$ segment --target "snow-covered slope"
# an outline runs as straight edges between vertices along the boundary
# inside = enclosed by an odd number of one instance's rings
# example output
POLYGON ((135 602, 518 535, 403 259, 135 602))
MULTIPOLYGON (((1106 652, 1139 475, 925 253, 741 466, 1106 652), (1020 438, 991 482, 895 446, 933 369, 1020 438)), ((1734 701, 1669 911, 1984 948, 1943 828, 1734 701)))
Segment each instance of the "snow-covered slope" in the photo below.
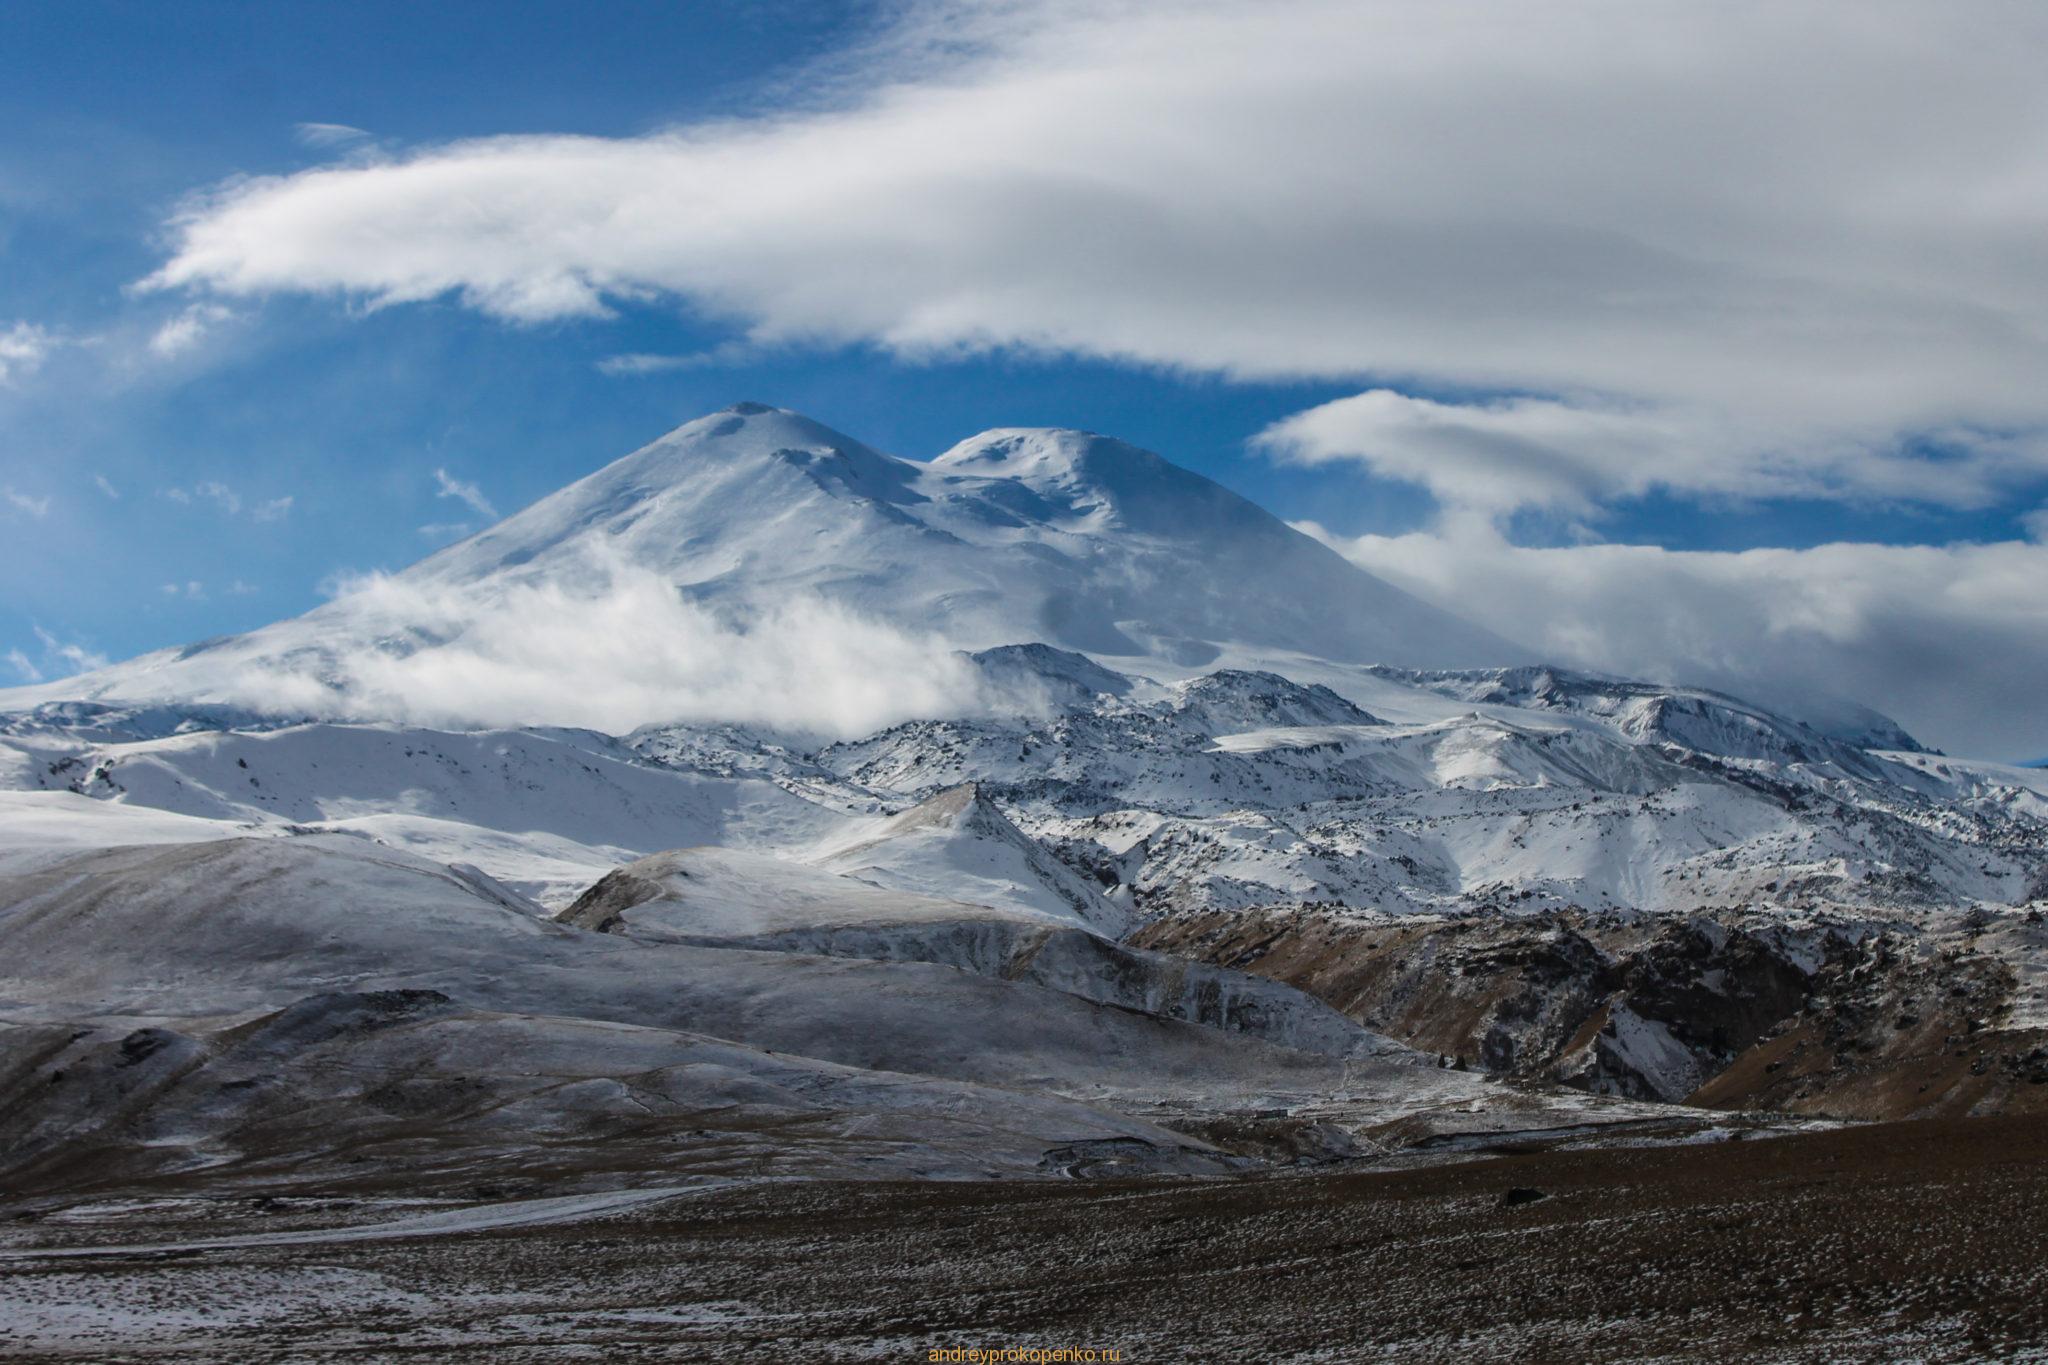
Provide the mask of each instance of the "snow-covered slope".
MULTIPOLYGON (((96 850, 19 851, 0 856, 0 1149, 12 1187, 29 1178, 94 1180, 199 1171, 287 1180, 375 1172, 421 1181, 530 1167, 638 1174, 1058 1174, 1102 1143, 1130 1170, 1223 1170, 1231 1162, 1193 1129, 1278 1111, 1333 1125, 1322 1149, 1347 1151, 1348 1136, 1397 1123, 1418 1134, 1661 1118, 1660 1112, 1541 1093, 1494 1098, 1478 1078, 1442 1071, 1283 986, 1182 963, 1187 975, 1272 1007, 1259 1019, 1135 1008, 1037 979, 969 972, 925 960, 818 955, 760 942, 731 947, 594 931, 538 917, 484 878, 341 835, 96 850)), ((846 918, 825 899, 806 920, 846 918)))
POLYGON ((0 741, 0 773, 16 791, 0 797, 47 823, 86 797, 102 812, 153 810, 189 819, 158 834, 90 818, 73 830, 68 842, 122 842, 316 830, 354 833, 440 861, 479 864, 528 895, 563 904, 615 864, 668 847, 704 842, 769 847, 799 844, 836 832, 842 818, 760 777, 719 775, 651 764, 620 742, 591 732, 564 730, 447 732, 392 725, 315 723, 256 730, 192 730, 122 743, 95 740, 111 728, 95 715, 81 739, 44 724, 0 741), (104 823, 105 839, 91 836, 104 823))
POLYGON ((322 723, 105 740, 122 727, 96 713, 69 731, 48 715, 0 739, 1 842, 101 844, 324 830, 355 833, 441 861, 468 863, 556 909, 614 866, 675 846, 720 845, 766 852, 904 891, 1053 915, 1115 937, 1135 918, 1179 910, 1322 902, 1381 912, 1588 908, 1677 913, 1735 904, 1885 909, 2023 905, 2045 894, 2048 808, 2037 772, 1854 747, 1735 701, 1623 683, 1504 691, 1495 676, 1437 675, 1419 689, 1368 676, 1378 711, 1272 674, 1225 671, 1162 686, 1044 646, 999 656, 1013 681, 1035 683, 1045 714, 915 721, 823 747, 731 726, 643 728, 624 741, 571 730, 448 732, 410 726, 322 723), (1451 712, 1425 721, 1383 719, 1434 707, 1451 712))
POLYGON ((676 850, 630 864, 604 878, 557 919, 576 927, 649 941, 791 952, 892 962, 923 962, 1042 987, 1106 1005, 1251 1036, 1279 1046, 1338 1057, 1389 1055, 1404 1051, 1308 996, 1257 977, 1118 945, 1075 916, 1019 904, 973 903, 872 885, 858 877, 725 849, 676 850))
MULTIPOLYGON (((1496 674, 1433 674, 1396 684, 1380 669, 1375 682, 1455 704, 1439 718, 1392 724, 1332 694, 1270 675, 1222 673, 1176 685, 1145 701, 1139 684, 1043 719, 917 721, 819 750, 810 760, 862 790, 906 801, 971 781, 1025 829, 1132 897, 1139 914, 1322 901, 1372 911, 1587 908, 1680 913, 1727 904, 1836 905, 1873 909, 2024 905, 2042 894, 2048 826, 2023 774, 1921 754, 1866 751, 1730 697, 1543 673, 1541 682, 1496 674)), ((1384 690, 1373 699, 1414 715, 1431 713, 1384 690)))
POLYGON ((939 793, 876 826, 856 829, 851 837, 828 848, 816 860, 819 865, 870 883, 956 900, 1019 909, 1115 938, 1128 927, 1128 905, 1110 903, 1101 887, 1061 862, 1021 831, 971 783, 939 793))
MULTIPOLYGON (((1130 1015, 1122 1021, 1067 997, 916 963, 886 963, 650 943, 568 927, 521 913, 444 868, 341 836, 232 841, 164 849, 119 849, 6 860, 0 951, 0 1002, 78 1017, 207 1018, 271 1010, 320 992, 434 988, 472 1007, 613 1021, 703 1033, 844 1064, 918 1074, 1040 1084, 1051 1075, 1076 1090, 1171 1098, 1174 1073, 1229 1045, 1213 1031, 1164 1029, 1130 1015), (1120 1031, 1132 1036, 1114 1048, 1097 1044, 1120 1031)), ((1249 1065, 1226 1083, 1254 1091, 1284 1085, 1289 1061, 1273 1058, 1278 1069, 1260 1079, 1249 1065)))
MULTIPOLYGON (((1728 759, 1804 765, 1831 764, 1844 772, 1868 777, 1874 770, 1870 750, 1920 751, 1917 742, 1886 718, 1868 711, 1851 717, 1853 724, 1822 729, 1717 691, 1601 677, 1551 667, 1527 666, 1518 668, 1458 671, 1414 671, 1375 666, 1374 675, 1466 700, 1605 719, 1631 738, 1668 742, 1728 759)), ((1885 777, 1896 782, 1902 774, 1890 771, 1885 777)))

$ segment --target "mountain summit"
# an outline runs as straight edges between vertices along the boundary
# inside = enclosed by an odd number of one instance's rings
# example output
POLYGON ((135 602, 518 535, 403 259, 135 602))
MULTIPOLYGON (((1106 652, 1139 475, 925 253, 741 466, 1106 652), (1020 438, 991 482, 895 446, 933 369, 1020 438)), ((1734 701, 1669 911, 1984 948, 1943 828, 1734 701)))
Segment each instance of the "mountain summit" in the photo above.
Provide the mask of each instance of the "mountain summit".
POLYGON ((1427 661, 1439 668, 1503 663, 1525 652, 1386 584, 1239 496, 1148 451, 1092 433, 1055 429, 997 429, 966 440, 927 464, 892 457, 796 413, 745 403, 694 421, 414 568, 407 576, 444 584, 481 584, 501 574, 573 574, 599 547, 660 573, 700 602, 757 608, 796 591, 812 593, 972 650, 1030 639, 1166 671, 1205 667, 1230 654, 1284 652, 1348 663, 1427 661))
POLYGON ((621 575, 652 576, 686 604, 742 629, 808 602, 965 651, 1038 640, 1167 680, 1202 669, 1302 663, 1452 668, 1525 662, 1527 652, 1383 582, 1241 497, 1152 453, 1091 432, 1000 428, 966 440, 927 464, 891 456, 797 413, 746 402, 696 420, 394 576, 374 603, 348 596, 298 618, 231 639, 153 655, 9 698, 226 700, 229 680, 250 670, 302 680, 306 697, 337 686, 348 660, 410 656, 460 638, 473 611, 543 593, 559 600, 607 601, 621 575))

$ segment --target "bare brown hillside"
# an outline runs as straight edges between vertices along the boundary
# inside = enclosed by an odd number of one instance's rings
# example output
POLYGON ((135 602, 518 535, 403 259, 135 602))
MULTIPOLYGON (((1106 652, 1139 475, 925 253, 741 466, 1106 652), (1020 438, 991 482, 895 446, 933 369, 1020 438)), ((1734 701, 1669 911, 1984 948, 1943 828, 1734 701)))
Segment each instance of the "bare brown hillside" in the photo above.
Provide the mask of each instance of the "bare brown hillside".
POLYGON ((1369 918, 1308 908, 1190 915, 1158 920, 1138 931, 1136 943, 1267 976, 1310 992, 1367 1025, 1460 1065, 1635 1097, 1843 1118, 1884 1119, 2048 1110, 2048 1033, 2030 964, 2040 962, 2048 937, 2039 912, 1921 924, 1812 917, 1794 922, 1746 911, 1653 920, 1578 912, 1369 918))

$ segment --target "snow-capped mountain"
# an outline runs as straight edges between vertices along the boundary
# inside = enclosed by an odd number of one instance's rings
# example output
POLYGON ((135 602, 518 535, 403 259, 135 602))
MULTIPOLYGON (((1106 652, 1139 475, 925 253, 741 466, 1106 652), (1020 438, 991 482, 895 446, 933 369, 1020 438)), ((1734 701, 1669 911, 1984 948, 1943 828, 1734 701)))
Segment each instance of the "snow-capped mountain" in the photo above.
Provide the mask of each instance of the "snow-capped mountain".
MULTIPOLYGON (((52 1039, 88 1027, 78 1066, 119 1090, 127 1042, 100 1015, 179 1018, 174 1047, 207 1075, 257 1011, 385 1012, 464 1035, 528 1014, 581 1075, 608 1075, 596 1029, 652 1029, 780 1086, 841 1086, 855 1132, 872 1106, 966 1104, 957 1087, 1032 1088, 1106 1110, 1020 1109, 978 1089, 971 1101, 1027 1137, 929 1166, 1032 1168, 1055 1126, 1151 1144, 1155 1165, 1223 1160, 1203 1144, 1162 1156, 1180 1084, 1205 1125, 1275 1098, 1245 1080, 1273 1064, 1308 1075, 1285 1103, 1354 1134, 1472 1088, 1436 1075, 1435 1052, 1637 1098, 1742 1101, 1740 1052, 1772 1044, 1777 1012, 1847 997, 1909 1001, 1858 954, 1906 924, 1976 953, 1966 983, 1916 957, 1910 991, 1951 991, 1982 1038, 2030 1038, 2048 1011, 2029 915, 2048 892, 2048 776, 1928 753, 1884 717, 1845 711, 1819 726, 1715 692, 1560 671, 1386 585, 1219 486, 1115 440, 1073 431, 991 431, 925 465, 888 456, 794 414, 747 404, 691 423, 456 546, 300 618, 0 697, 0 944, 25 962, 0 1002, 52 1039), (1092 1030, 1142 1052, 1131 1014, 1203 1033, 1137 1079, 1087 1055, 1092 1030), (1313 1099, 1335 1057, 1373 1059, 1373 1084, 1331 1108, 1313 1099), (281 907, 220 899, 209 878, 243 887, 296 887, 281 907), (887 1046, 856 1047, 875 991, 892 999, 887 1046), (913 1071, 932 1083, 853 1084, 845 1068, 913 1071), (1034 1052, 1033 1019, 1058 1015, 1066 1033, 1034 1052), (1768 958, 1769 991, 1741 979, 1768 958)), ((1926 1102, 1985 1102, 1988 1070, 1926 1102)), ((2022 1094, 2028 1062, 1998 1071, 2022 1094)))
MULTIPOLYGON (((1765 900, 1794 905, 2021 905, 2042 893, 2042 782, 2026 771, 1945 761, 1874 713, 1820 728, 1722 694, 1515 663, 1516 649, 1398 592, 1219 486, 1118 441, 1075 431, 994 430, 923 464, 891 457, 794 413, 746 403, 692 422, 366 592, 267 628, 0 696, 7 785, 123 807, 254 828, 346 828, 485 869, 557 906, 615 863, 692 842, 765 849, 909 889, 975 877, 974 860, 1041 841, 1067 862, 1006 880, 1020 903, 1082 903, 1061 869, 1082 868, 1123 914, 1318 902, 1387 913, 1497 906, 1678 911, 1765 900), (552 693, 600 690, 624 663, 553 647, 513 661, 489 651, 564 606, 629 656, 745 654, 776 634, 790 677, 649 673, 641 700, 672 713, 619 739, 572 729, 420 723, 397 684, 482 695, 518 666, 558 674, 552 693), (778 686, 802 693, 879 689, 896 724, 842 724, 833 743, 748 709, 749 694, 778 686), (882 838, 879 823, 966 784, 1014 840, 974 833, 968 857, 928 827, 914 840, 882 838), (857 627, 850 649, 805 637, 791 603, 825 603, 857 627), (697 611, 724 633, 672 642, 670 607, 697 611), (919 643, 868 668, 862 631, 919 643), (380 667, 413 667, 377 688, 355 686, 380 667), (892 865, 855 866, 860 848, 891 849, 892 865), (285 726, 339 712, 350 725, 285 726)), ((544 712, 549 691, 519 695, 544 712)))
MULTIPOLYGON (((618 595, 622 578, 655 582, 721 628, 743 633, 799 607, 820 607, 871 631, 882 624, 959 651, 1040 641, 1149 675, 1184 676, 1201 669, 1301 660, 1443 667, 1515 664, 1526 652, 1381 581, 1237 495, 1154 454, 1090 432, 998 429, 967 440, 927 464, 891 457, 795 413, 745 403, 688 424, 379 585, 260 631, 157 653, 52 685, 0 693, 0 707, 81 698, 255 703, 262 710, 387 719, 378 702, 403 703, 373 682, 396 660, 453 649, 485 670, 495 661, 479 622, 498 610, 524 617, 618 595)), ((531 705, 519 720, 560 720, 531 705)))
POLYGON ((592 561, 594 543, 663 574, 701 601, 755 607, 796 589, 855 606, 865 615, 936 633, 960 650, 1039 640, 1102 658, 1202 668, 1229 653, 1292 652, 1349 662, 1507 663, 1524 652, 1384 583, 1242 498, 1149 452, 1093 433, 1063 430, 992 430, 962 442, 926 465, 894 458, 795 413, 745 404, 695 421, 407 572, 421 583, 471 586, 501 576, 572 576, 592 561))

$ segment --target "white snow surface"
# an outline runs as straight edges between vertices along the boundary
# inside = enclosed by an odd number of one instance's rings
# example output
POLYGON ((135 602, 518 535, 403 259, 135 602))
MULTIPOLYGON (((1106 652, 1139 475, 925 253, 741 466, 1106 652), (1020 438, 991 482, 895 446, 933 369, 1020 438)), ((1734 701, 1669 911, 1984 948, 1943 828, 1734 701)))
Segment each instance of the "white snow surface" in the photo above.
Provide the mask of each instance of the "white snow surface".
MULTIPOLYGON (((923 962, 1045 988, 1094 1002, 1258 1038, 1291 1049, 1337 1057, 1394 1056, 1408 1051, 1291 987, 1252 975, 1116 944, 1073 908, 1043 909, 1025 900, 973 903, 884 887, 784 860, 719 848, 667 852, 629 865, 562 919, 643 941, 768 950, 893 962, 923 962)), ((954 812, 971 805, 971 798, 928 802, 954 812)))
MULTIPOLYGON (((1126 950, 1078 929, 1054 929, 1060 964, 1030 974, 975 972, 914 955, 815 954, 799 945, 675 942, 576 928, 527 914, 475 878, 355 837, 315 835, 6 856, 0 863, 0 1050, 12 1099, 0 1111, 0 1149, 15 1164, 112 1141, 130 1170, 224 1178, 284 1157, 295 1173, 404 1144, 412 1179, 491 1166, 537 1150, 548 1167, 677 1176, 1054 1174, 1104 1145, 1131 1169, 1223 1171, 1225 1157, 1174 1125, 1224 1114, 1283 1114, 1359 1132, 1402 1121, 1417 1132, 1670 1118, 1659 1108, 1505 1090, 1431 1064, 1279 984, 1126 950)), ((1023 922, 982 906, 991 923, 1023 922)))
POLYGON ((1017 909, 1115 938, 1130 926, 1127 908, 1110 902, 1099 887, 1060 862, 1018 828, 971 783, 936 794, 907 811, 884 820, 822 850, 817 864, 863 882, 945 899, 1017 909))
MULTIPOLYGON (((1 768, 45 805, 38 822, 53 831, 47 842, 106 844, 216 838, 231 834, 322 831, 352 833, 438 861, 474 863, 521 892, 549 901, 568 900, 614 865, 665 848, 708 842, 748 846, 801 844, 836 827, 841 818, 762 779, 732 779, 651 765, 616 740, 590 732, 563 730, 448 732, 385 724, 312 723, 257 731, 193 731, 126 743, 80 744, 46 730, 0 741, 1 768), (146 809, 182 819, 140 818, 146 809)), ((32 842, 23 830, 0 831, 0 843, 32 842)))

